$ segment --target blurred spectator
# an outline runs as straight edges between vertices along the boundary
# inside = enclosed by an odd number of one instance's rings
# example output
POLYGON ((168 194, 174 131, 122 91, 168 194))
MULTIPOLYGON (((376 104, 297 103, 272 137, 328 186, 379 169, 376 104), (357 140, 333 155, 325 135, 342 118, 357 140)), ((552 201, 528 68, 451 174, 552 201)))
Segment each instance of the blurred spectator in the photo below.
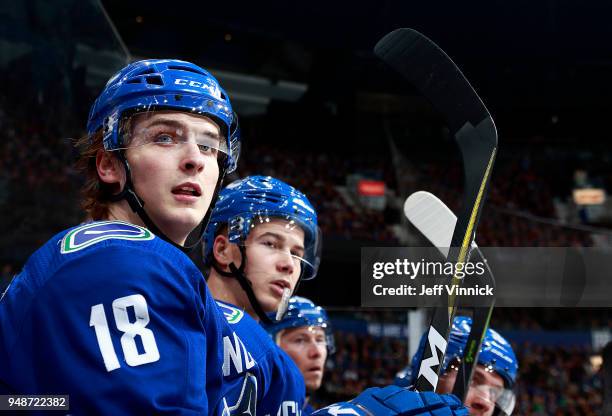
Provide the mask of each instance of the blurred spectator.
POLYGON ((335 186, 345 186, 347 175, 358 172, 366 172, 381 177, 393 177, 390 167, 381 159, 356 155, 347 158, 340 155, 330 155, 312 152, 305 149, 296 153, 263 144, 248 149, 241 159, 239 167, 240 176, 258 174, 274 176, 304 191, 317 209, 320 220, 319 224, 325 236, 329 236, 356 240, 397 242, 397 238, 391 229, 391 224, 386 223, 383 212, 361 208, 358 212, 356 207, 349 204, 337 190, 335 186))
POLYGON ((585 347, 568 349, 556 347, 552 348, 533 345, 522 345, 515 348, 520 365, 519 372, 517 407, 514 414, 527 416, 544 415, 575 415, 588 416, 601 414, 603 403, 603 379, 600 368, 596 371, 590 367, 589 357, 594 352, 585 347))

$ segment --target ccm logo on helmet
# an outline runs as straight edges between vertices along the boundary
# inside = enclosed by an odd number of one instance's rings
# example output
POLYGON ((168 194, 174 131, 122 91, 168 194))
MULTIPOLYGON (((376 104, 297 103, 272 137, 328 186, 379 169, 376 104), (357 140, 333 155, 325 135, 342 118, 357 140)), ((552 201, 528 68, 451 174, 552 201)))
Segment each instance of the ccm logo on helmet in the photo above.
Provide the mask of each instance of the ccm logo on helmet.
POLYGON ((186 85, 192 87, 205 89, 206 90, 217 99, 221 99, 221 94, 219 88, 215 87, 199 81, 190 80, 182 79, 176 79, 174 83, 177 85, 185 86, 186 85))

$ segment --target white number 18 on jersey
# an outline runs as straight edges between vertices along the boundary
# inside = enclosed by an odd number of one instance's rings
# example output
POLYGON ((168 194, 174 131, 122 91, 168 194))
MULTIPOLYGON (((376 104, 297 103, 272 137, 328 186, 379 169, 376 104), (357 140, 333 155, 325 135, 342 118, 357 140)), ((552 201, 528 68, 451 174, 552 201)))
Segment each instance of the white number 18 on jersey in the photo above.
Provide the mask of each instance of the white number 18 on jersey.
MULTIPOLYGON (((146 327, 149 322, 149 315, 146 300, 142 295, 137 294, 115 299, 112 303, 112 309, 116 328, 123 333, 120 339, 125 361, 130 366, 137 366, 158 361, 160 356, 153 332, 146 327), (144 349, 144 353, 139 353, 135 339, 139 335, 144 349), (136 318, 135 322, 130 322, 128 311, 129 307, 133 308, 136 318)), ((94 327, 96 336, 105 366, 108 372, 120 368, 120 364, 113 345, 103 304, 98 304, 91 307, 90 326, 94 327)))

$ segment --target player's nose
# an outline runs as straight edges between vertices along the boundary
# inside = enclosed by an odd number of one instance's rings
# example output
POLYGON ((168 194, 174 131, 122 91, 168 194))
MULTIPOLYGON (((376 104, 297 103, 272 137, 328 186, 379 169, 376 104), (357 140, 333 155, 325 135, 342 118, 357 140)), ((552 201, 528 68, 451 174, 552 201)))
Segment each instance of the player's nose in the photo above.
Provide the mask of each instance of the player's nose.
POLYGON ((184 143, 181 147, 181 159, 180 164, 181 168, 185 171, 193 171, 200 172, 204 169, 205 165, 205 159, 198 146, 196 143, 184 143))
POLYGON ((316 360, 322 356, 322 352, 316 341, 312 341, 309 345, 309 351, 308 349, 309 358, 314 359, 316 360))
POLYGON ((293 258, 290 253, 286 253, 282 252, 284 253, 279 253, 276 263, 277 271, 287 274, 292 275, 294 270, 293 258))
POLYGON ((475 395, 471 395, 466 402, 466 404, 470 409, 470 415, 474 416, 475 415, 486 415, 490 414, 493 409, 493 403, 485 397, 477 394, 475 395))

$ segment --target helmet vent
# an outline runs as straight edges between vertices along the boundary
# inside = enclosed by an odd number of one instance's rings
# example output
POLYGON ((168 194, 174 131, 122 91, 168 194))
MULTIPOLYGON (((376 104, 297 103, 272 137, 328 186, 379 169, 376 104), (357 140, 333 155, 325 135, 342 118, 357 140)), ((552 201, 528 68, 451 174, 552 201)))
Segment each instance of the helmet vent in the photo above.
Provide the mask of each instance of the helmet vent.
POLYGON ((157 75, 153 75, 151 76, 147 76, 145 79, 147 84, 158 85, 163 86, 164 84, 161 76, 157 75))
POLYGON ((135 78, 131 78, 126 81, 127 84, 137 84, 141 83, 141 78, 139 77, 133 77, 135 78))
POLYGON ((139 76, 143 75, 152 74, 156 72, 154 69, 155 68, 148 68, 135 74, 135 76, 139 76))
POLYGON ((205 72, 197 70, 193 68, 185 66, 179 66, 176 65, 172 66, 168 66, 168 69, 177 70, 195 73, 202 75, 209 75, 205 73, 205 72))

